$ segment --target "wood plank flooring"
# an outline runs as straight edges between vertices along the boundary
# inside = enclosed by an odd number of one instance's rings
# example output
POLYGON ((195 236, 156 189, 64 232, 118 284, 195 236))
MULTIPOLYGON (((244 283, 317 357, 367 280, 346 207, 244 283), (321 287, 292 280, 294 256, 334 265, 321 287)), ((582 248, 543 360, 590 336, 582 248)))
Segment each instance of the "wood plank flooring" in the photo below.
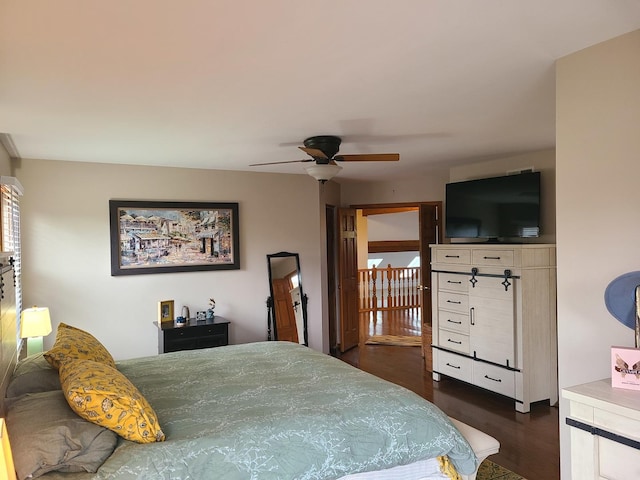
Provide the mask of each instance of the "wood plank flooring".
MULTIPOLYGON (((548 402, 534 403, 529 414, 515 412, 513 400, 454 380, 445 378, 439 382, 433 381, 430 373, 424 370, 420 347, 364 345, 338 355, 342 360, 374 375, 409 389, 434 403, 447 414, 487 433, 499 440, 501 444, 500 452, 489 459, 531 480, 559 480, 559 453, 558 408, 549 406, 548 402)), ((420 324, 416 324, 416 314, 409 315, 396 312, 392 315, 362 315, 360 327, 366 329, 367 335, 379 334, 402 335, 420 335, 420 324)))

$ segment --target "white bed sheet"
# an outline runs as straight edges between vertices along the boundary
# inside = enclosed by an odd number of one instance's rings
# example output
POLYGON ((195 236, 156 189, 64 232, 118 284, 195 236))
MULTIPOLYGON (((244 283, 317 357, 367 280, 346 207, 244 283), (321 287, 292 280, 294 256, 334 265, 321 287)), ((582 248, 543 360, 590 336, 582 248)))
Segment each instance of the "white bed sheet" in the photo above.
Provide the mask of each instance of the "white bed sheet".
POLYGON ((354 474, 342 477, 338 480, 449 480, 449 477, 442 473, 440 469, 438 460, 434 458, 420 461, 406 465, 398 466, 384 470, 354 474))

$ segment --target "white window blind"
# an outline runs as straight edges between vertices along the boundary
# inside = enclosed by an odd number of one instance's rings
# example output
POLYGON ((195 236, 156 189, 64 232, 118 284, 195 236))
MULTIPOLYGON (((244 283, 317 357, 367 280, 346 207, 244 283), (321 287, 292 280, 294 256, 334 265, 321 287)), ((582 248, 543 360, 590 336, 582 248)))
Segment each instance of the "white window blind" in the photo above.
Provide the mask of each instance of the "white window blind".
POLYGON ((23 188, 19 181, 13 177, 2 176, 0 179, 0 196, 1 210, 0 210, 2 225, 1 238, 1 250, 5 252, 12 252, 14 260, 14 267, 16 279, 15 297, 16 297, 16 323, 18 339, 18 348, 20 348, 21 340, 19 337, 20 325, 20 315, 22 308, 21 265, 21 247, 19 198, 23 193, 23 188))

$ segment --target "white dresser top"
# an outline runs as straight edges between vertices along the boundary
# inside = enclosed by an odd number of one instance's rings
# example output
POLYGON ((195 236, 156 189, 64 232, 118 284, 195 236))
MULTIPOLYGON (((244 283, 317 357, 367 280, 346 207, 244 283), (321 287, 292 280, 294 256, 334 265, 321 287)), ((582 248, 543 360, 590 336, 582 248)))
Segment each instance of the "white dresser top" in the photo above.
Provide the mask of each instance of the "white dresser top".
POLYGON ((596 381, 562 389, 562 396, 566 399, 584 404, 603 410, 627 416, 628 417, 640 420, 640 391, 615 388, 611 387, 611 379, 604 379, 596 381))

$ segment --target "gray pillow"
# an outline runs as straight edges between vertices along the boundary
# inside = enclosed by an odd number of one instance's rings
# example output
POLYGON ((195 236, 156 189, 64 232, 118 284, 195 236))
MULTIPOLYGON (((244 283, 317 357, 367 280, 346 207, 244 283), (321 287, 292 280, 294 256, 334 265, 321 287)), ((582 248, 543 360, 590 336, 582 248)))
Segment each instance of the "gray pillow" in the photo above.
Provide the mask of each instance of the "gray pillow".
POLYGON ((13 375, 6 392, 6 397, 16 397, 28 393, 34 393, 61 389, 58 371, 50 366, 41 353, 30 356, 18 362, 13 375))
POLYGON ((95 472, 114 450, 119 436, 112 431, 82 419, 71 410, 61 390, 24 395, 7 401, 6 421, 16 470, 19 480, 38 477, 50 471, 73 472, 95 472))

